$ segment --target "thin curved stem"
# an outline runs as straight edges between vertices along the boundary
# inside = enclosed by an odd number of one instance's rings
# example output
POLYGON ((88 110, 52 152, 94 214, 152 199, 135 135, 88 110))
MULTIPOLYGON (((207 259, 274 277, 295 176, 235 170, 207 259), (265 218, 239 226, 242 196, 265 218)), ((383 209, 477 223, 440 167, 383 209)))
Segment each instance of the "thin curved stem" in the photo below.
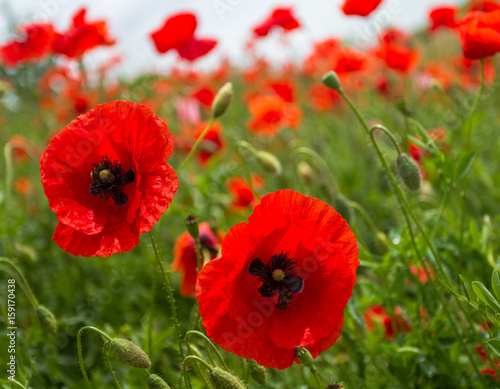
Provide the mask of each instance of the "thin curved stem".
POLYGON ((197 150, 199 146, 209 131, 215 120, 216 119, 212 116, 207 126, 197 139, 191 150, 184 160, 181 163, 177 169, 177 174, 180 172, 191 159, 197 150))
POLYGON ((40 305, 39 304, 30 287, 26 279, 23 274, 18 267, 7 258, 3 257, 0 257, 0 264, 4 263, 12 268, 20 277, 23 283, 28 297, 35 308, 36 308, 40 305))
POLYGON ((121 389, 121 386, 117 378, 116 377, 109 359, 108 352, 106 347, 105 346, 103 350, 104 354, 106 363, 111 374, 116 387, 119 389, 121 389))
POLYGON ((260 197, 256 191, 251 176, 251 174, 245 159, 240 151, 240 147, 245 148, 255 155, 256 149, 246 141, 240 141, 236 143, 235 150, 237 155, 241 162, 245 175, 254 198, 260 202, 260 197))
POLYGON ((198 331, 191 330, 191 331, 186 332, 185 336, 185 340, 187 344, 188 342, 188 337, 192 335, 195 335, 201 338, 207 342, 212 348, 214 350, 217 357, 219 359, 225 370, 229 371, 229 369, 222 356, 216 347, 213 343, 207 336, 202 333, 198 331))
POLYGON ((370 133, 373 134, 374 130, 378 129, 379 130, 383 131, 391 140, 394 145, 396 150, 398 153, 398 155, 401 155, 401 151, 399 146, 393 134, 385 127, 381 125, 375 125, 370 128, 370 133))
POLYGON ((480 88, 472 107, 471 111, 469 115, 469 123, 467 135, 466 140, 466 146, 469 146, 472 133, 473 117, 476 111, 482 96, 484 90, 485 82, 485 62, 483 57, 481 60, 481 81, 480 88))
POLYGON ((172 314, 172 319, 174 324, 179 350, 180 355, 182 360, 184 359, 184 351, 182 346, 182 342, 180 332, 179 320, 178 320, 173 292, 171 286, 170 280, 166 272, 162 262, 160 258, 154 238, 154 237, 151 231, 149 233, 156 260, 157 260, 164 280, 167 292, 170 302, 172 314))
POLYGON ((105 338, 106 340, 111 341, 112 339, 111 337, 99 329, 95 327, 91 326, 84 326, 78 331, 77 338, 77 348, 80 368, 85 381, 89 388, 92 388, 92 385, 89 379, 84 365, 81 338, 83 334, 83 331, 87 330, 91 330, 96 332, 105 338))

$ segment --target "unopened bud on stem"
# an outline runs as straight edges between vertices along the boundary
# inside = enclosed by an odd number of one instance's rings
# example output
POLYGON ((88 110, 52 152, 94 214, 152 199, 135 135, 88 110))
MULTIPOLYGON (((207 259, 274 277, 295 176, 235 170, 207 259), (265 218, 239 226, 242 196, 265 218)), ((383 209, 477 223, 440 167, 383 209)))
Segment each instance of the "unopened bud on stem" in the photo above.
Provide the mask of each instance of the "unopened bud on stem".
POLYGON ((230 104, 233 96, 233 86, 231 82, 228 82, 220 89, 214 99, 212 106, 212 115, 214 119, 219 117, 223 115, 226 111, 230 104))
POLYGON ((421 174, 417 164, 413 159, 406 154, 402 154, 397 157, 396 163, 397 171, 403 182, 408 189, 412 191, 416 191, 420 189, 421 183, 421 174))
POLYGON ((246 388, 242 381, 237 377, 233 375, 227 371, 217 367, 210 372, 209 379, 215 389, 244 389, 246 388))
POLYGON ((151 367, 151 363, 149 358, 147 354, 137 345, 133 342, 129 340, 121 338, 113 338, 109 343, 109 347, 114 353, 118 360, 124 363, 137 368, 149 369, 151 367))
POLYGON ((324 85, 333 90, 340 91, 338 92, 342 91, 342 89, 340 81, 338 76, 336 72, 332 71, 330 71, 324 75, 321 80, 324 85))

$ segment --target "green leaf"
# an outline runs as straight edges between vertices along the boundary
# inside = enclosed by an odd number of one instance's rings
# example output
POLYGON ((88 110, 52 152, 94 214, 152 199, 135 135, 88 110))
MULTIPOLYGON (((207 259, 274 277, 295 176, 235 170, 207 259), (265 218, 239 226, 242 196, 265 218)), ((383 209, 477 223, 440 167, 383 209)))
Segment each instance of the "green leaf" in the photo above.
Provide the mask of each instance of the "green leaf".
POLYGON ((492 289, 498 301, 499 299, 500 301, 500 275, 498 270, 496 269, 495 269, 492 274, 492 278, 491 282, 492 286, 492 289))
POLYGON ((493 295, 492 295, 482 283, 478 281, 474 281, 473 283, 472 281, 472 288, 480 301, 481 301, 492 309, 496 312, 500 312, 500 305, 493 295))
POLYGON ((487 341, 487 343, 490 348, 497 356, 498 357, 500 357, 500 339, 491 339, 487 341))
POLYGON ((461 155, 457 163, 455 173, 455 181, 457 182, 464 178, 470 169, 474 160, 476 153, 475 151, 470 151, 466 153, 461 155))
POLYGON ((433 149, 426 144, 422 142, 422 141, 411 135, 408 135, 407 138, 410 142, 416 145, 421 148, 430 153, 433 153, 434 151, 433 149))

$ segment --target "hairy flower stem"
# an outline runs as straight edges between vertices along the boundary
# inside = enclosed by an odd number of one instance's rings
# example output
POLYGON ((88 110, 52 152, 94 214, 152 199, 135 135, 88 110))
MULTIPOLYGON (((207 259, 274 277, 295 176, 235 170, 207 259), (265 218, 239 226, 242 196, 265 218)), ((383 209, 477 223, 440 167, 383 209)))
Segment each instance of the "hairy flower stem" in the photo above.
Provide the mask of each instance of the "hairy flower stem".
POLYGON ((104 347, 103 351, 104 353, 106 363, 109 370, 111 374, 116 387, 119 389, 121 389, 121 385, 119 384, 118 380, 115 375, 114 372, 113 368, 110 362, 108 353, 107 348, 108 347, 104 347))
POLYGON ((92 388, 92 386, 85 369, 83 358, 82 346, 81 339, 83 332, 87 330, 91 330, 103 336, 106 340, 111 341, 112 339, 111 337, 99 329, 95 327, 91 326, 84 326, 78 331, 77 338, 77 348, 80 367, 83 376, 85 381, 89 388, 92 388))
POLYGON ((225 370, 229 371, 229 369, 222 356, 216 347, 213 343, 207 336, 202 333, 198 331, 191 330, 191 331, 186 332, 185 337, 185 342, 189 344, 189 337, 192 336, 197 336, 201 338, 205 341, 206 344, 209 344, 214 351, 217 357, 220 361, 225 370))
POLYGON ((315 379, 316 384, 318 388, 319 389, 323 389, 324 387, 324 386, 320 377, 318 373, 317 368, 313 366, 310 370, 315 379))
POLYGON ((164 280, 166 289, 171 307, 172 314, 172 318, 176 334, 181 360, 184 360, 184 351, 182 346, 182 342, 180 332, 179 320, 178 320, 174 297, 169 277, 165 270, 165 269, 159 255, 155 241, 154 237, 151 231, 149 233, 151 241, 152 246, 164 280))
MULTIPOLYGON (((376 141, 373 134, 374 130, 384 128, 384 132, 388 133, 390 131, 380 125, 374 126, 370 129, 359 112, 342 90, 341 95, 351 108, 367 133, 370 137, 372 143, 375 148, 379 158, 390 180, 396 195, 402 204, 404 208, 416 225, 418 229, 432 253, 438 266, 439 272, 439 278, 443 277, 442 284, 450 288, 444 280, 447 277, 443 267, 441 259, 437 251, 425 230, 413 211, 401 188, 397 182, 388 164, 386 159, 376 141)), ((443 304, 443 306, 445 313, 449 318, 455 333, 461 344, 480 380, 482 381, 483 378, 479 371, 478 367, 468 347, 462 342, 462 338, 459 327, 448 308, 447 304, 443 304)), ((455 299, 457 299, 456 295, 452 293, 455 299)), ((408 226, 411 230, 411 225, 408 226)))
POLYGON ((176 170, 178 174, 185 166, 191 159, 197 150, 199 146, 205 137, 208 133, 215 120, 216 119, 212 116, 207 126, 197 139, 190 152, 189 153, 176 170))
POLYGON ((189 388, 192 389, 191 382, 190 383, 189 375, 187 371, 187 362, 191 362, 192 361, 196 363, 196 366, 200 363, 204 365, 210 372, 213 371, 213 367, 211 366, 205 361, 201 358, 196 356, 190 355, 192 356, 187 356, 184 360, 183 358, 182 375, 184 376, 189 388))

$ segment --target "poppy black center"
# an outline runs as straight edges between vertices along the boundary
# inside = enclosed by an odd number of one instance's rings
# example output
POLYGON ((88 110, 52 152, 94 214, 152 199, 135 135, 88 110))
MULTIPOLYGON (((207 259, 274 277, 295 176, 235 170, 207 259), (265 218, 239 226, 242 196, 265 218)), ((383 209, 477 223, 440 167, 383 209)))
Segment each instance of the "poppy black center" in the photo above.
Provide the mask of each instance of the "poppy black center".
POLYGON ((288 257, 288 253, 280 252, 282 253, 273 255, 266 265, 260 259, 255 258, 249 266, 249 273, 259 277, 259 281, 263 283, 258 289, 259 294, 264 298, 271 298, 278 294, 278 301, 276 305, 277 309, 286 309, 290 304, 294 294, 298 294, 303 290, 304 284, 304 280, 296 274, 295 268, 297 264, 295 261, 288 257))
POLYGON ((101 199, 107 200, 112 197, 116 205, 120 206, 125 205, 128 201, 127 195, 123 192, 122 187, 127 184, 133 182, 135 179, 135 173, 133 169, 130 169, 126 174, 121 164, 105 155, 101 157, 100 161, 91 165, 92 169, 90 174, 91 178, 90 191, 92 195, 99 195, 101 199))

